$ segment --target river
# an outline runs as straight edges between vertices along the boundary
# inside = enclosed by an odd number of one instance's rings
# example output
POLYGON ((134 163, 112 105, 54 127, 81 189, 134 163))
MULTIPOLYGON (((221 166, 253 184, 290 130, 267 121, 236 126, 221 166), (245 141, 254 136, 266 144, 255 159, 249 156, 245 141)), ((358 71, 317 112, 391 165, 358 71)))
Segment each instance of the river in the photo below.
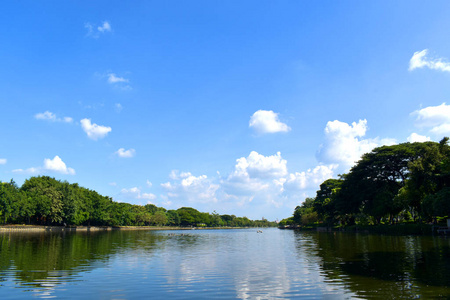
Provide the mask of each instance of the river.
POLYGON ((75 299, 310 299, 385 299, 450 298, 450 239, 444 237, 388 236, 360 234, 303 232, 273 229, 242 229, 163 231, 122 231, 67 233, 22 233, 18 232, 0 233, 0 299, 54 298, 75 299))

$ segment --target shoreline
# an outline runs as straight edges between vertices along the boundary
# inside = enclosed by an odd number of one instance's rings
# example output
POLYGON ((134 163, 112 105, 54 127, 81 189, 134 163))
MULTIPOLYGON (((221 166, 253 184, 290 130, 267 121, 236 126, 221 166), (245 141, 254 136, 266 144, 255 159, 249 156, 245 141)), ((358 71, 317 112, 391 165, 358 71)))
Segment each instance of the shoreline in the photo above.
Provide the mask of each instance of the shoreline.
POLYGON ((333 232, 356 233, 372 234, 393 235, 412 235, 416 236, 423 235, 436 235, 444 233, 445 235, 449 231, 449 227, 443 227, 435 224, 405 223, 401 223, 399 224, 389 224, 367 225, 356 225, 341 227, 312 226, 310 227, 293 226, 287 227, 278 227, 279 229, 284 230, 312 231, 317 232, 333 232), (444 228, 446 229, 445 233, 441 232, 444 228))
POLYGON ((225 229, 242 229, 248 227, 189 227, 167 226, 55 226, 33 225, 2 225, 0 228, 0 233, 5 232, 92 232, 104 231, 127 230, 146 230, 150 231, 163 230, 202 230, 225 229))

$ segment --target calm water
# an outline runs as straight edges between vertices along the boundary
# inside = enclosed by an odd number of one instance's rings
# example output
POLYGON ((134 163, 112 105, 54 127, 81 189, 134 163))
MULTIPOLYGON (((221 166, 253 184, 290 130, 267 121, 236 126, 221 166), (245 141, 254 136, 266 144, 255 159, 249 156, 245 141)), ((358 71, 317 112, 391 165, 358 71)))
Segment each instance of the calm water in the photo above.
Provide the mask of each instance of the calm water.
POLYGON ((370 298, 378 299, 445 298, 450 297, 450 239, 439 237, 401 237, 331 233, 306 233, 274 229, 263 229, 263 233, 257 233, 257 229, 238 230, 142 231, 124 231, 85 233, 49 233, 43 234, 0 233, 0 299, 54 298, 140 299, 144 298, 161 299, 297 299, 331 299, 370 298))

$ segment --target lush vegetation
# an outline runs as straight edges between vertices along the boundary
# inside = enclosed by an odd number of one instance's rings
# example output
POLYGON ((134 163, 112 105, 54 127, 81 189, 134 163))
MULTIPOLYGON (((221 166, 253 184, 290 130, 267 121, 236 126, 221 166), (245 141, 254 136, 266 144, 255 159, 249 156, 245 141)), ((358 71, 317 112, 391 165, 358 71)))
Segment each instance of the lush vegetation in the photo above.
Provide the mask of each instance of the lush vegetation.
POLYGON ((253 221, 245 217, 237 217, 233 215, 220 215, 216 213, 203 213, 189 207, 183 207, 176 210, 169 210, 149 204, 143 206, 126 203, 115 202, 109 197, 101 195, 95 191, 84 188, 75 183, 71 184, 65 181, 63 182, 47 176, 29 177, 19 189, 13 179, 9 183, 0 181, 0 224, 66 225, 111 226, 138 226, 151 225, 162 226, 166 225, 173 226, 197 226, 259 227, 276 226, 275 222, 269 222, 265 219, 253 221))
POLYGON ((340 175, 340 179, 329 179, 321 184, 315 198, 307 198, 301 205, 296 207, 292 217, 282 220, 280 225, 306 226, 315 224, 325 226, 350 225, 374 225, 413 222, 418 223, 430 223, 450 216, 450 148, 448 144, 449 138, 444 138, 440 142, 406 143, 390 146, 379 147, 364 155, 356 165, 350 169, 348 174, 340 175))

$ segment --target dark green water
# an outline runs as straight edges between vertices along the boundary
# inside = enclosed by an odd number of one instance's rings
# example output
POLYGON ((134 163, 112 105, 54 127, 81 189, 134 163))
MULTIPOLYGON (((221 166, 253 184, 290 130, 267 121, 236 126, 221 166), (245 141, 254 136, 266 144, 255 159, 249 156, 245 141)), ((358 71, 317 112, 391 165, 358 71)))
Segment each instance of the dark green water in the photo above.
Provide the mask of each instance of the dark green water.
POLYGON ((368 298, 379 299, 450 298, 450 239, 439 237, 408 237, 334 233, 306 233, 274 229, 263 229, 263 233, 257 233, 256 229, 238 230, 143 231, 123 231, 80 233, 0 233, 0 299, 50 298, 97 299, 266 299, 333 299, 368 298))

